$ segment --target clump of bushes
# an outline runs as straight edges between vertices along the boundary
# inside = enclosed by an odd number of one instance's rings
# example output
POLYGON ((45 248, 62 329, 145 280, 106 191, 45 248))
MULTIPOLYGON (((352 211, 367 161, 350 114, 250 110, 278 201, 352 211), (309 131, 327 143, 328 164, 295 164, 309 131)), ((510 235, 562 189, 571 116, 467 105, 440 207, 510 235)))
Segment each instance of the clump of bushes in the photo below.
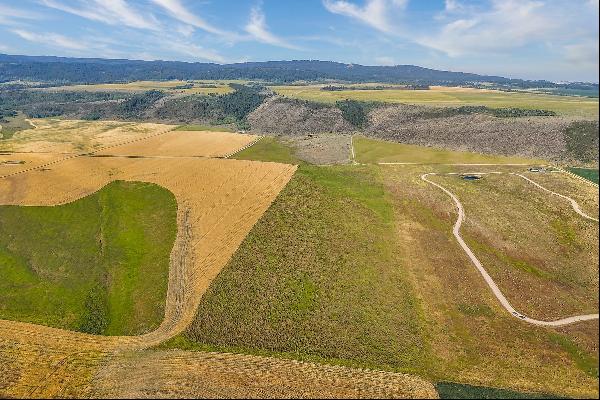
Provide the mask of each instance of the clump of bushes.
POLYGON ((335 103, 337 108, 341 110, 343 118, 354 126, 358 128, 362 128, 366 126, 368 122, 368 116, 370 111, 379 104, 375 102, 365 102, 353 100, 342 100, 335 103))

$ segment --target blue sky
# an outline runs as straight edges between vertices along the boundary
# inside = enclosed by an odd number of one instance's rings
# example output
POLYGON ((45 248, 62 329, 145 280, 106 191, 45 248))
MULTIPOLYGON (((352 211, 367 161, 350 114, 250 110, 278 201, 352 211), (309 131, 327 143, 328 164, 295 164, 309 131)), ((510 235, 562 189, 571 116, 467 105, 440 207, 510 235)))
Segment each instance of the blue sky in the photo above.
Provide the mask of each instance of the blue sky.
POLYGON ((223 63, 253 61, 301 59, 315 59, 374 65, 412 64, 433 68, 535 79, 598 81, 598 0, 269 0, 0 0, 0 52, 14 54, 194 61, 223 63))

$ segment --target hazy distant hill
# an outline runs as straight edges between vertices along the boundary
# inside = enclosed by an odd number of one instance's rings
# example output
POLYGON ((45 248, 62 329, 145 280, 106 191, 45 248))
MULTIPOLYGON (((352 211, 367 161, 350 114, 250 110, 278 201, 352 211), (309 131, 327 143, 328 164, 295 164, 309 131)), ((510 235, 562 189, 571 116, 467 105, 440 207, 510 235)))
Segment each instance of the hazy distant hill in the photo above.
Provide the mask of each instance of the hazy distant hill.
POLYGON ((92 59, 45 56, 0 55, 0 81, 24 80, 75 83, 98 83, 140 80, 199 79, 252 79, 276 82, 289 82, 301 80, 317 81, 322 80, 338 80, 352 82, 400 82, 449 85, 456 84, 487 82, 516 87, 554 87, 553 83, 545 81, 527 81, 496 76, 486 76, 470 73, 443 71, 409 65, 387 66, 366 66, 355 64, 347 64, 325 61, 282 61, 252 62, 222 65, 211 63, 195 63, 164 61, 145 61, 118 59, 92 59))

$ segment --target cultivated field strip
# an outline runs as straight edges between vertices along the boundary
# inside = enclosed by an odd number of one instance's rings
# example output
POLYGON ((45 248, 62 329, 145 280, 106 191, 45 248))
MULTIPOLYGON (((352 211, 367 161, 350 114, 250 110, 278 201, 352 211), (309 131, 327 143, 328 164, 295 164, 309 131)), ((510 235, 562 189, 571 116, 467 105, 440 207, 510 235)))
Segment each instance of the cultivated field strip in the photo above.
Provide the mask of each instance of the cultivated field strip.
POLYGON ((164 134, 151 137, 139 142, 130 143, 126 143, 101 150, 95 153, 99 155, 155 156, 188 157, 226 157, 232 153, 252 145, 259 137, 254 135, 225 132, 179 131, 171 131, 164 134))
MULTIPOLYGON (((465 219, 465 215, 464 208, 458 197, 445 187, 427 178, 438 174, 434 173, 426 173, 421 176, 422 180, 440 189, 450 197, 455 204, 458 211, 458 216, 453 229, 453 234, 456 239, 463 250, 480 273, 494 295, 505 309, 513 316, 523 321, 534 325, 558 327, 580 322, 594 320, 599 319, 599 313, 572 316, 551 321, 544 321, 531 318, 519 312, 513 307, 471 249, 461 236, 460 229, 465 219)), ((549 190, 521 174, 513 173, 508 174, 517 176, 533 184, 540 189, 569 201, 574 211, 582 217, 593 222, 598 222, 598 220, 582 212, 578 203, 571 198, 549 190)), ((485 172, 481 173, 472 173, 476 175, 495 174, 502 174, 502 172, 485 172)))
POLYGON ((419 378, 399 373, 366 370, 258 356, 177 351, 144 351, 113 356, 101 367, 94 380, 95 384, 89 396, 105 398, 382 398, 437 398, 437 393, 432 384, 419 378))

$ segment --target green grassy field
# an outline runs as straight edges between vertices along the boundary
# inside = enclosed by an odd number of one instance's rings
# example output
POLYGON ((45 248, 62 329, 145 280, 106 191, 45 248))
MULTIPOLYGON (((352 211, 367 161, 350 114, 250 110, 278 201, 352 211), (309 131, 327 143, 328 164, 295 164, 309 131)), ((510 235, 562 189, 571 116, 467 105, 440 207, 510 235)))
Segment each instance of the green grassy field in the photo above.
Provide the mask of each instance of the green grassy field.
POLYGON ((163 319, 168 277, 169 257, 176 234, 176 204, 173 194, 158 186, 144 183, 113 182, 94 194, 69 204, 52 207, 34 207, 0 206, 0 224, 2 231, 0 244, 0 318, 29 322, 67 329, 107 335, 135 335, 154 330, 163 319))
MULTIPOLYGON (((597 324, 581 324, 555 330, 526 325, 505 313, 452 237, 455 210, 446 195, 420 180, 420 174, 434 170, 449 172, 467 171, 470 167, 409 165, 401 166, 352 165, 331 167, 301 165, 296 175, 256 225, 203 298, 193 325, 184 333, 161 346, 165 348, 256 354, 413 373, 438 383, 440 394, 447 398, 544 396, 535 393, 552 393, 567 396, 597 396, 597 324)), ((513 188, 503 191, 502 185, 483 192, 487 206, 474 215, 472 200, 481 195, 466 189, 469 215, 483 231, 466 231, 471 243, 490 236, 495 240, 514 240, 515 232, 499 229, 517 217, 526 223, 521 213, 532 213, 539 201, 548 202, 543 193, 531 192, 526 184, 520 186, 532 201, 517 205, 506 221, 486 214, 497 209, 497 191, 505 192, 508 204, 520 198, 513 188)), ((537 258, 548 237, 563 239, 563 233, 584 228, 561 203, 558 210, 550 210, 548 215, 569 215, 567 226, 556 226, 553 231, 533 234, 527 244, 537 258)), ((246 150, 245 158, 292 162, 293 152, 280 142, 270 150, 272 143, 265 142, 262 148, 246 150)), ((534 289, 509 288, 511 299, 525 300, 534 289)), ((582 239, 568 239, 578 247, 598 239, 585 230, 582 239)), ((569 305, 579 307, 589 285, 584 285, 569 305)), ((571 252, 569 265, 588 261, 583 253, 571 252)), ((521 167, 488 167, 511 172, 521 167)), ((542 311, 557 304, 541 302, 542 311)), ((567 244, 560 244, 555 251, 566 251, 567 244)), ((546 179, 561 179, 558 173, 546 179)))
POLYGON ((527 393, 510 390, 468 385, 446 382, 440 382, 435 385, 441 399, 556 399, 561 397, 544 394, 527 393))
POLYGON ((304 359, 326 359, 349 364, 391 369, 418 370, 427 360, 427 344, 421 333, 419 305, 412 294, 412 288, 396 252, 397 240, 394 234, 393 210, 377 177, 376 167, 324 167, 301 166, 298 172, 250 234, 203 298, 195 321, 185 334, 187 338, 199 344, 224 349, 243 348, 249 351, 286 353, 304 359))
POLYGON ((321 90, 322 85, 308 85, 304 86, 273 86, 272 89, 277 93, 289 97, 320 102, 331 103, 346 99, 436 106, 445 106, 478 105, 494 108, 512 107, 530 109, 543 109, 557 112, 561 115, 585 117, 598 117, 598 99, 517 92, 507 92, 472 89, 450 88, 438 88, 430 90, 357 90, 325 91, 321 90))
POLYGON ((303 162, 295 156, 293 150, 275 138, 271 137, 264 137, 250 147, 236 154, 231 158, 243 160, 251 160, 276 162, 291 164, 302 164, 303 162))
POLYGON ((599 171, 598 169, 594 169, 582 168, 570 167, 572 168, 568 168, 569 171, 588 180, 597 184, 599 183, 599 171))
POLYGON ((371 163, 394 162, 434 164, 455 163, 467 163, 520 164, 545 164, 544 160, 526 159, 528 158, 498 156, 467 152, 460 152, 442 149, 396 143, 387 141, 367 138, 356 135, 353 139, 356 161, 360 163, 371 163))

